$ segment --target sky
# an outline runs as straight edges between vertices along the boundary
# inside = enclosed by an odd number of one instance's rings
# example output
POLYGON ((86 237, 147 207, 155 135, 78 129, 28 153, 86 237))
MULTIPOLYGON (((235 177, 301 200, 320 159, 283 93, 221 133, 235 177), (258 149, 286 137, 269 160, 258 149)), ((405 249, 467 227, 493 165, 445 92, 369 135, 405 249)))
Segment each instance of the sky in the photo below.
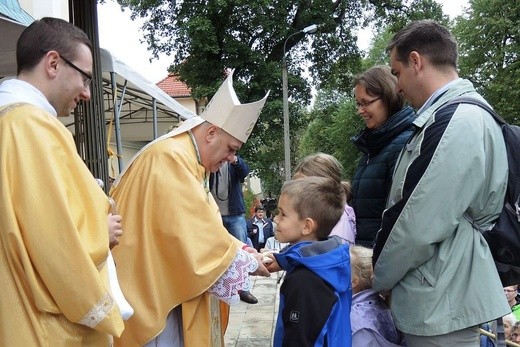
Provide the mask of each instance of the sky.
MULTIPOLYGON (((113 0, 106 0, 105 4, 98 4, 98 14, 99 26, 100 46, 107 49, 116 57, 138 72, 150 81, 156 83, 166 77, 168 73, 167 69, 173 60, 173 57, 169 57, 164 54, 160 55, 158 59, 154 59, 150 62, 152 54, 148 52, 145 43, 139 43, 144 34, 140 29, 142 25, 143 21, 139 19, 132 21, 130 18, 130 12, 127 8, 123 13, 120 6, 113 0)), ((467 6, 468 0, 435 0, 443 5, 444 12, 454 17, 462 13, 463 8, 467 6)), ((359 33, 359 40, 360 48, 364 49, 368 48, 362 42, 369 43, 370 33, 370 29, 359 33)))
POLYGON ((144 35, 140 28, 141 28, 143 21, 139 19, 132 21, 130 17, 131 12, 127 9, 122 13, 121 8, 114 0, 107 0, 104 4, 98 4, 98 19, 100 46, 110 51, 113 55, 139 73, 151 82, 157 83, 168 75, 167 69, 173 60, 173 57, 169 57, 164 54, 160 55, 158 59, 153 59, 150 63, 152 56, 151 52, 148 52, 146 44, 140 42, 144 35))

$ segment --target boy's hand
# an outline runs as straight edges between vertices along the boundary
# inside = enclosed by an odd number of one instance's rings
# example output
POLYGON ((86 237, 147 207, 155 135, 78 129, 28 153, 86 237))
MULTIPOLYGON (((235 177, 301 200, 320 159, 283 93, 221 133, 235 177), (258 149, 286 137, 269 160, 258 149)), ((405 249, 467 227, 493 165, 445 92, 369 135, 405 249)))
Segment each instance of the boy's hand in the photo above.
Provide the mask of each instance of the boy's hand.
POLYGON ((263 255, 257 252, 253 254, 253 255, 257 261, 259 266, 258 265, 258 269, 254 272, 249 274, 253 275, 258 276, 270 277, 270 273, 266 266, 262 261, 263 257, 263 255))
POLYGON ((263 257, 264 259, 264 264, 269 272, 271 273, 281 271, 282 269, 279 265, 275 258, 272 251, 268 253, 264 253, 263 257), (266 260, 269 259, 269 261, 266 260))

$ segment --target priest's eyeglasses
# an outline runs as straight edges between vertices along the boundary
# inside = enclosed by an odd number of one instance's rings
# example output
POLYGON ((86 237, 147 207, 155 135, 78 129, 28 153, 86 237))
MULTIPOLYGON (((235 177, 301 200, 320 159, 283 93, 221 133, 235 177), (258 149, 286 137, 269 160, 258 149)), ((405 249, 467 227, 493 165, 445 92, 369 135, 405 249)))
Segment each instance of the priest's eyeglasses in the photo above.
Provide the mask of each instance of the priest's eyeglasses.
POLYGON ((357 109, 362 108, 366 109, 368 107, 381 98, 379 97, 378 97, 371 100, 363 102, 360 102, 356 101, 356 105, 355 103, 357 109))
POLYGON ((70 61, 64 57, 59 53, 58 53, 62 60, 66 63, 71 67, 77 71, 82 75, 83 84, 84 88, 86 88, 91 85, 90 84, 93 78, 93 76, 87 73, 78 67, 70 61))

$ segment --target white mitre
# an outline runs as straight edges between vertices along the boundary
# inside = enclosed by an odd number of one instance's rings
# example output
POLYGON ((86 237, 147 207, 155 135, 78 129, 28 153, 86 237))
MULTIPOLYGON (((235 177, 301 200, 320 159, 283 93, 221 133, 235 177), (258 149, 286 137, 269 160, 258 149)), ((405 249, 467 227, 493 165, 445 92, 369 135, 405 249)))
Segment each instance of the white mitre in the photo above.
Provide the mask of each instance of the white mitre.
POLYGON ((144 146, 129 162, 113 183, 113 187, 117 186, 123 176, 136 158, 147 148, 153 144, 164 139, 172 137, 192 129, 206 121, 222 129, 232 136, 244 143, 245 143, 250 135, 262 109, 269 94, 269 91, 262 100, 246 104, 240 104, 232 85, 232 81, 233 69, 229 75, 212 98, 201 116, 194 116, 186 119, 176 128, 144 146))
POLYGON ((245 104, 241 104, 237 97, 232 84, 232 79, 234 70, 232 70, 208 104, 200 117, 206 121, 220 128, 242 142, 245 143, 250 135, 264 105, 269 94, 269 91, 262 100, 245 104))

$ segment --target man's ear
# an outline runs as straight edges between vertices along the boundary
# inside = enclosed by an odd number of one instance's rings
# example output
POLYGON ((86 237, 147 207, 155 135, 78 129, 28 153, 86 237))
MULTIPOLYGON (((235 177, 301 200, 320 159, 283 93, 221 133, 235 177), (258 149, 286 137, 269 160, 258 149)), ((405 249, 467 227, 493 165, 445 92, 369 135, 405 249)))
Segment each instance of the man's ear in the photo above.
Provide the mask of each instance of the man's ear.
POLYGON ((309 235, 312 233, 316 230, 317 226, 316 222, 311 218, 306 218, 304 221, 304 225, 302 229, 302 235, 307 236, 305 235, 309 235))
POLYGON ((52 78, 53 78, 57 75, 58 71, 58 67, 59 55, 56 51, 49 51, 43 56, 41 61, 39 62, 43 64, 44 64, 46 73, 52 78))
POLYGON ((412 51, 409 55, 409 65, 410 63, 414 70, 414 71, 418 72, 423 66, 425 57, 416 51, 412 51))
POLYGON ((208 143, 211 142, 217 137, 219 129, 218 127, 214 125, 211 125, 206 129, 205 138, 208 143))

